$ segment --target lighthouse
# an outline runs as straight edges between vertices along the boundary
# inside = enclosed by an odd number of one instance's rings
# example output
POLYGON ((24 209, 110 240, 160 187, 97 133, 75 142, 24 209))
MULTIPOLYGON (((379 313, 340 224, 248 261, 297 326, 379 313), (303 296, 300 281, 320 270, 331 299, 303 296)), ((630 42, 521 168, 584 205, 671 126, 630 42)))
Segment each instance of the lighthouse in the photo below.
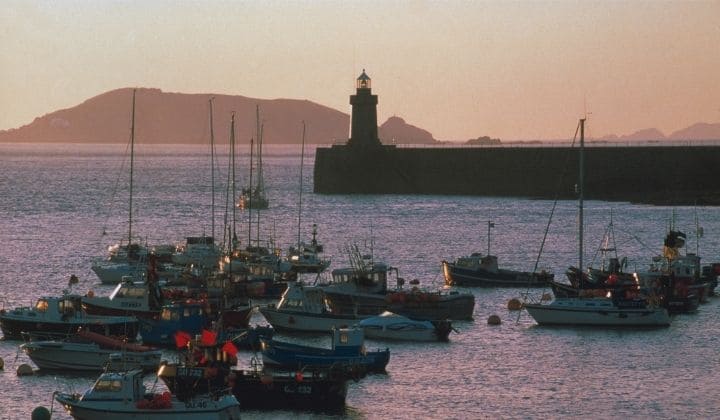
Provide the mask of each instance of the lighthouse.
POLYGON ((363 68, 362 74, 356 79, 356 94, 350 96, 350 103, 352 106, 351 131, 351 137, 348 142, 348 145, 354 147, 373 147, 382 145, 378 137, 377 114, 378 96, 371 93, 371 80, 363 68))

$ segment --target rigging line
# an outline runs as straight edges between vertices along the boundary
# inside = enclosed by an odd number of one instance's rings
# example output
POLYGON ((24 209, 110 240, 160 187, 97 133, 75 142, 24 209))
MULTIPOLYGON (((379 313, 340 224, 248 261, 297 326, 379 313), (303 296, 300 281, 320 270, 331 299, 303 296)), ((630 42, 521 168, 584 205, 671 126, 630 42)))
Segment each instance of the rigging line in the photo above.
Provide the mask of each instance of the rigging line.
MULTIPOLYGON (((120 183, 121 174, 125 173, 125 164, 127 163, 131 139, 129 135, 125 151, 123 154, 123 159, 121 162, 120 168, 118 169, 117 174, 114 185, 112 191, 111 198, 109 202, 113 203, 116 197, 118 191, 118 187, 120 183)), ((107 234, 106 230, 108 222, 110 218, 110 207, 106 207, 105 221, 103 225, 101 237, 107 234)), ((98 205, 98 209, 103 206, 98 205)))
MULTIPOLYGON (((578 123, 574 137, 570 147, 565 155, 565 161, 563 167, 563 171, 559 179, 556 194, 550 214, 548 222, 545 229, 533 270, 534 274, 537 270, 538 266, 552 221, 553 216, 556 209, 560 194, 561 187, 567 173, 570 156, 570 151, 574 145, 580 128, 580 123, 578 123)), ((529 295, 530 289, 530 285, 528 282, 528 286, 523 295, 523 300, 526 301, 529 295)), ((520 310, 516 319, 516 323, 518 323, 522 312, 520 310)))

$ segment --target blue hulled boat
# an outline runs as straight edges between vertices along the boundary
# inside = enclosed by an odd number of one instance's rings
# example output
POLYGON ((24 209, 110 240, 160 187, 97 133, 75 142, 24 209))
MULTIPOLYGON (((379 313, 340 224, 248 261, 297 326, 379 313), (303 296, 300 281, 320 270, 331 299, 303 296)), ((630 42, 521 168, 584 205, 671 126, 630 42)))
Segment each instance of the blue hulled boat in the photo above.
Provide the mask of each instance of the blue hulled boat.
POLYGON ((290 343, 273 339, 261 339, 261 348, 264 366, 277 366, 289 368, 296 368, 302 366, 321 366, 344 365, 358 368, 363 372, 384 372, 390 357, 389 349, 373 351, 366 351, 364 344, 364 332, 360 327, 333 329, 333 335, 332 348, 324 348, 290 343))

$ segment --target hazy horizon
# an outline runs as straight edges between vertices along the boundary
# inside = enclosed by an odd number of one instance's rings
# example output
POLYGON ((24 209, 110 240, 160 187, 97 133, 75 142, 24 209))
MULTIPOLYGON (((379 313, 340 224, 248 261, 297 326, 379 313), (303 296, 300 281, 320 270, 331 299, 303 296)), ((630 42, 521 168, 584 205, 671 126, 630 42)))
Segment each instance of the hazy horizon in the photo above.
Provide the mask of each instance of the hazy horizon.
POLYGON ((720 1, 608 2, 604 1, 356 2, 126 1, 10 1, 0 11, 3 44, 0 130, 18 128, 47 113, 74 106, 105 91, 132 86, 158 88, 166 92, 229 94, 268 99, 280 98, 305 99, 349 113, 348 96, 354 92, 354 81, 364 67, 372 79, 373 93, 379 95, 378 123, 394 115, 431 132, 436 139, 459 141, 486 135, 505 140, 544 140, 572 138, 577 118, 589 112, 589 136, 621 135, 655 127, 666 135, 698 122, 720 123, 720 54, 716 51, 720 40, 720 1))

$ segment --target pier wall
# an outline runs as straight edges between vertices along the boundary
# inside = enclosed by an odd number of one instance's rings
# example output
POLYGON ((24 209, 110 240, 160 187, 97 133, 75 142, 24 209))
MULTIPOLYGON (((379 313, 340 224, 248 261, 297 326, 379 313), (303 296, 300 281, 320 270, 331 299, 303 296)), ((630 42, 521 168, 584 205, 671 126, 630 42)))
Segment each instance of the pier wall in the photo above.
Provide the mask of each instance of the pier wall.
MULTIPOLYGON (((575 199, 579 168, 579 149, 566 147, 431 148, 361 147, 337 145, 330 147, 316 149, 314 174, 314 192, 322 194, 423 194, 519 197, 542 199, 575 199)), ((585 199, 673 205, 720 205, 720 146, 639 146, 599 147, 585 147, 585 199)))

